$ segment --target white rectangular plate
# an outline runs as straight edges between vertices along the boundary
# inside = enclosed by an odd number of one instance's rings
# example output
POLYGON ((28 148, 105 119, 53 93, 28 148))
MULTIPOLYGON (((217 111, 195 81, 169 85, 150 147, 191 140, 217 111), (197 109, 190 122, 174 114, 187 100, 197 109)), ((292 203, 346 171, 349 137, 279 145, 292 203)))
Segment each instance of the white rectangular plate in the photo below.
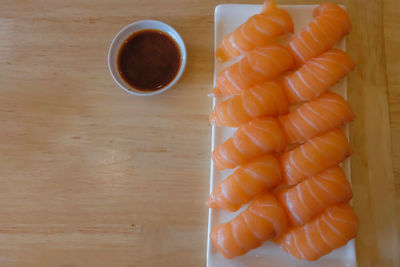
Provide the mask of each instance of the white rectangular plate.
MULTIPOLYGON (((345 266, 352 267, 356 266, 356 260, 354 242, 353 240, 343 247, 335 250, 329 254, 314 262, 300 261, 286 254, 282 249, 271 242, 265 242, 264 245, 244 255, 231 260, 225 259, 210 242, 209 233, 216 225, 229 221, 240 213, 244 208, 234 213, 230 213, 222 210, 214 209, 209 209, 207 260, 207 267, 242 266, 264 266, 273 267, 296 266, 303 267, 321 266, 328 267, 345 266)), ((215 25, 214 32, 214 51, 216 51, 217 44, 222 40, 224 36, 231 32, 251 16, 260 12, 263 5, 231 4, 224 4, 216 7, 214 21, 215 25)), ((312 20, 312 11, 318 5, 284 5, 279 7, 287 11, 292 17, 295 28, 295 33, 298 32, 312 20)), ((212 126, 212 150, 223 142, 233 134, 235 128, 221 127, 216 127, 212 126)), ((232 170, 218 171, 211 160, 210 192, 220 182, 230 174, 232 170)), ((345 78, 331 89, 347 99, 347 86, 345 78)), ((222 64, 215 60, 214 69, 214 83, 219 72, 225 67, 233 63, 231 62, 222 64)), ((348 179, 350 179, 350 162, 347 158, 342 165, 348 179)), ((340 49, 345 50, 345 40, 343 40, 335 46, 340 49)), ((222 99, 213 98, 213 106, 222 99)), ((281 42, 287 43, 290 36, 281 42)), ((344 129, 348 134, 348 126, 344 129)))

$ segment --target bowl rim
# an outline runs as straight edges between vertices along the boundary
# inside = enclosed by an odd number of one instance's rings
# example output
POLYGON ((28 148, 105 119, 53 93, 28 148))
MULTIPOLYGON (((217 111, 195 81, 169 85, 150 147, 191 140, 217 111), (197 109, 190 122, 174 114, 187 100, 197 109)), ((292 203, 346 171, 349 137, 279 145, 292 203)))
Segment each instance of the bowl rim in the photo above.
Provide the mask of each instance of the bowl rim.
POLYGON ((118 84, 121 89, 130 94, 141 96, 149 96, 159 94, 173 87, 179 81, 182 76, 184 72, 186 67, 187 55, 185 43, 179 33, 171 26, 161 21, 155 20, 138 20, 127 25, 120 30, 114 37, 109 47, 108 54, 108 68, 111 75, 115 83, 118 84), (123 82, 123 79, 118 72, 119 71, 114 72, 112 66, 115 66, 114 70, 118 70, 116 59, 112 55, 113 51, 117 50, 117 54, 121 46, 116 47, 117 45, 117 41, 121 38, 119 37, 127 31, 129 37, 136 32, 143 30, 155 30, 160 31, 169 36, 174 40, 178 47, 180 51, 181 57, 181 63, 178 72, 172 81, 162 88, 157 90, 147 92, 136 89, 128 85, 129 84, 122 83, 117 79, 116 74, 123 82), (137 28, 140 24, 144 24, 144 26, 137 28), (147 24, 150 26, 145 26, 147 24), (153 26, 155 25, 159 27, 153 26))

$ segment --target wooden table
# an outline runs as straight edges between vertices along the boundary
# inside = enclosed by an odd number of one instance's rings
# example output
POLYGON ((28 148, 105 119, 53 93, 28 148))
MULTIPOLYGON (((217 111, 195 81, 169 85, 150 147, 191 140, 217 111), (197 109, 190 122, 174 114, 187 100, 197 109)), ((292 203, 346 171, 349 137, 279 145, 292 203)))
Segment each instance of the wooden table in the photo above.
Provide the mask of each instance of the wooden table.
MULTIPOLYGON (((126 1, 86 0, 54 1, 47 0, 27 1, 3 0, 0 4, 0 121, 0 266, 205 266, 205 257, 208 210, 204 204, 209 191, 210 131, 208 117, 212 101, 206 96, 211 90, 213 62, 213 13, 215 5, 224 2, 247 2, 242 0, 208 1, 126 1), (162 95, 144 98, 127 95, 113 82, 107 68, 107 50, 113 36, 125 25, 138 19, 158 19, 169 23, 180 32, 187 45, 188 53, 187 70, 179 85, 162 95)), ((352 158, 354 198, 354 204, 361 221, 360 231, 356 242, 359 266, 399 266, 399 223, 396 212, 400 215, 400 51, 400 10, 396 0, 365 0, 351 1, 344 1, 352 17, 354 29, 349 38, 348 47, 358 66, 349 78, 350 100, 358 119, 351 125, 351 140, 355 152, 352 158)), ((280 4, 311 3, 316 1, 284 0, 280 4)))

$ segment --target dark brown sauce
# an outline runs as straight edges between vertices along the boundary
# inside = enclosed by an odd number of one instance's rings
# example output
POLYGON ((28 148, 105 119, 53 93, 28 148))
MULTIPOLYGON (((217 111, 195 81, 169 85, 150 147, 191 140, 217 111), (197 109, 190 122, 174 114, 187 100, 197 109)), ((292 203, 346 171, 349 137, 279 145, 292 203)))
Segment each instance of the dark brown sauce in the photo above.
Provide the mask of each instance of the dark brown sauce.
POLYGON ((132 35, 124 41, 119 51, 117 59, 118 70, 125 82, 135 89, 146 91, 153 91, 158 90, 166 86, 174 79, 178 72, 181 62, 181 57, 179 48, 175 41, 168 35, 160 31, 154 30, 142 30, 132 35))

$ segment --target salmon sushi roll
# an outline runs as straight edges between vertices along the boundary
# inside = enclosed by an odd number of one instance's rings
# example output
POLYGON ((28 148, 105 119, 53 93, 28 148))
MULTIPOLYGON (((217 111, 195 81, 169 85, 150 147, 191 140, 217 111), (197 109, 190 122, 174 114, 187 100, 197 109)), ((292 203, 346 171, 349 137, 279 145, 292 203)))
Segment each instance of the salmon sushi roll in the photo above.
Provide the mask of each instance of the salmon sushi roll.
POLYGON ((339 166, 335 166, 326 170, 311 178, 309 178, 294 186, 286 189, 280 190, 277 194, 277 196, 283 206, 290 221, 291 225, 296 226, 302 225, 310 221, 329 207, 337 204, 346 203, 352 198, 352 192, 350 184, 343 171, 339 166))
POLYGON ((290 255, 300 260, 314 261, 336 249, 345 245, 351 240, 356 237, 359 224, 359 220, 352 207, 347 203, 330 207, 327 209, 319 216, 307 224, 293 228, 290 230, 280 238, 280 243, 284 251, 290 255))
POLYGON ((326 93, 315 99, 303 104, 294 111, 287 115, 281 116, 279 118, 283 129, 287 137, 288 143, 302 143, 318 135, 338 127, 347 123, 354 119, 354 115, 348 102, 340 96, 332 92, 326 92, 326 93))
POLYGON ((259 196, 242 212, 232 220, 226 223, 218 225, 211 231, 210 238, 213 244, 223 256, 229 259, 245 254, 249 251, 260 246, 266 241, 276 236, 284 233, 287 229, 287 218, 283 209, 275 197, 271 193, 266 193, 259 196))
POLYGON ((221 62, 227 61, 239 56, 257 47, 265 45, 274 41, 279 37, 289 33, 293 33, 294 26, 290 15, 284 10, 277 8, 273 0, 266 0, 261 13, 251 16, 246 22, 241 25, 231 33, 224 37, 217 49, 216 54, 217 59, 221 62))
POLYGON ((263 155, 274 152, 283 152, 286 146, 286 138, 276 118, 271 118, 267 117, 260 119, 256 119, 248 123, 243 125, 236 130, 232 137, 227 140, 222 144, 215 148, 212 154, 213 161, 217 168, 221 170, 235 168, 235 167, 251 161, 263 155))
POLYGON ((311 22, 289 42, 289 48, 295 59, 297 65, 302 65, 312 58, 317 56, 326 51, 332 48, 335 43, 341 39, 351 31, 351 25, 350 18, 346 11, 336 4, 328 3, 324 3, 317 7, 313 12, 314 20, 311 22))
POLYGON ((293 67, 294 61, 292 56, 287 48, 278 44, 270 44, 270 45, 259 47, 254 49, 248 53, 239 61, 224 69, 218 74, 213 92, 217 96, 234 95, 238 95, 245 90, 257 84, 271 80, 281 74, 285 71, 293 67))
POLYGON ((210 116, 210 123, 217 126, 237 127, 254 119, 269 116, 275 116, 287 114, 289 111, 289 105, 285 94, 280 84, 275 81, 270 81, 251 87, 250 89, 243 91, 240 95, 234 96, 216 105, 210 116))
POLYGON ((317 57, 311 59, 307 62, 295 72, 287 75, 282 80, 282 84, 288 99, 290 103, 295 103, 310 100, 318 96, 327 91, 354 69, 355 65, 351 57, 346 52, 336 49, 332 49, 317 57))
POLYGON ((239 167, 233 174, 232 174, 219 184, 216 187, 211 193, 207 203, 210 208, 218 208, 230 211, 236 211, 243 205, 252 200, 255 196, 264 191, 274 187, 282 180, 280 165, 278 159, 274 155, 268 154, 239 167))
POLYGON ((290 151, 284 153, 280 156, 280 160, 283 173, 283 180, 285 184, 290 185, 296 184, 325 170, 338 164, 351 154, 351 149, 348 141, 342 130, 338 128, 318 136, 312 139, 290 151))

